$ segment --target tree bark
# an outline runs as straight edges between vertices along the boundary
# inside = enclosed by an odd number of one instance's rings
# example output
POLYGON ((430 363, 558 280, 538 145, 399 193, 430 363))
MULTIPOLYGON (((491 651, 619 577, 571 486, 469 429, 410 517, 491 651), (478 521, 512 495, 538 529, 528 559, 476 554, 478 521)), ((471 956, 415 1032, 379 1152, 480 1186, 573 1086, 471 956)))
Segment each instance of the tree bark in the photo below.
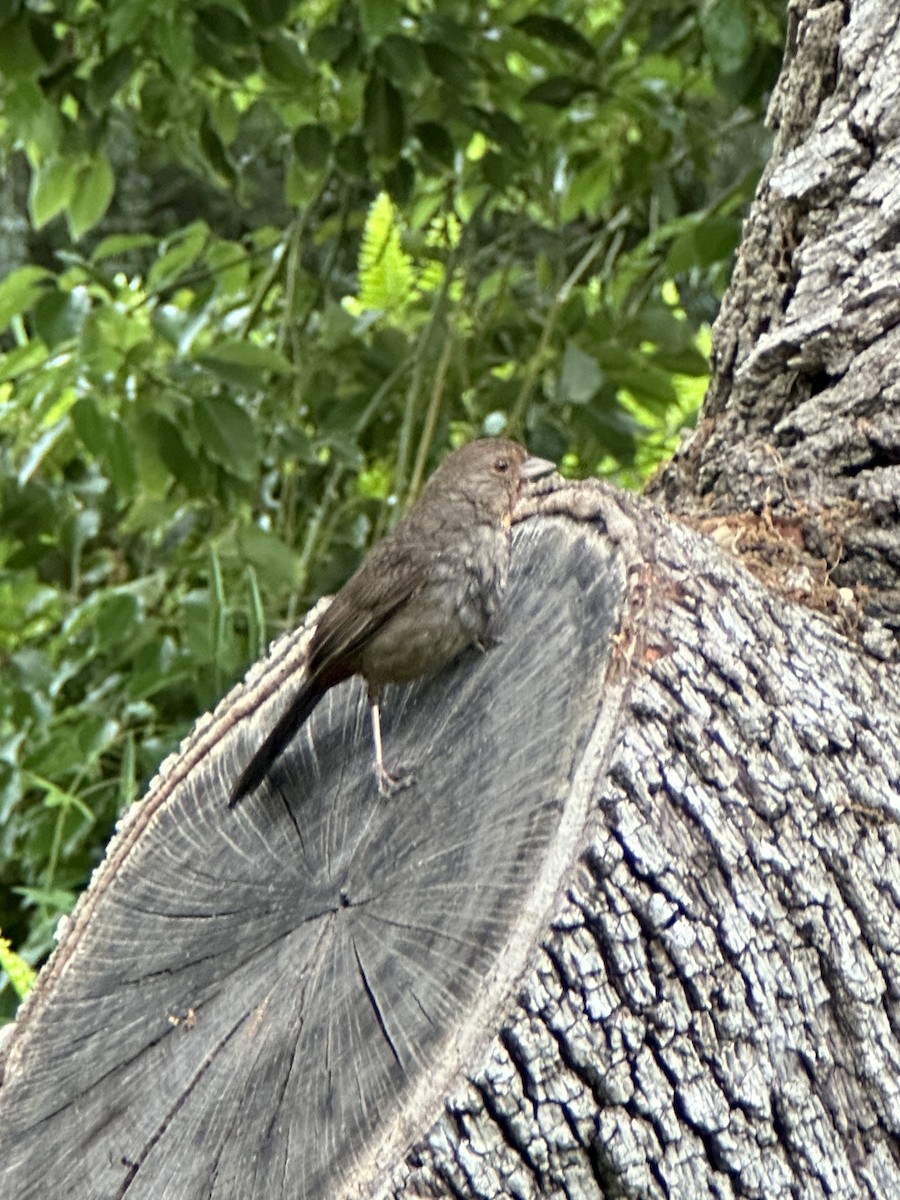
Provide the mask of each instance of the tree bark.
POLYGON ((594 483, 547 483, 520 507, 501 645, 386 698, 387 745, 417 768, 417 786, 388 802, 376 799, 359 688, 336 688, 292 746, 270 783, 234 813, 225 807, 229 782, 295 686, 310 628, 285 639, 197 729, 120 830, 6 1045, 0 1104, 0 1179, 19 1197, 199 1200, 204 1197, 766 1197, 900 1196, 900 690, 897 663, 900 463, 897 376, 900 16, 885 2, 794 5, 786 65, 771 111, 779 133, 715 335, 715 376, 701 425, 654 487, 668 513, 594 483))
POLYGON ((690 438, 650 491, 673 512, 698 516, 747 515, 745 543, 753 542, 752 514, 765 514, 768 526, 782 535, 782 582, 814 603, 823 578, 850 590, 865 615, 863 637, 870 652, 895 657, 900 624, 900 382, 900 11, 888 0, 791 4, 786 61, 768 115, 776 133, 775 147, 747 223, 732 282, 715 327, 712 380, 697 433, 690 438))

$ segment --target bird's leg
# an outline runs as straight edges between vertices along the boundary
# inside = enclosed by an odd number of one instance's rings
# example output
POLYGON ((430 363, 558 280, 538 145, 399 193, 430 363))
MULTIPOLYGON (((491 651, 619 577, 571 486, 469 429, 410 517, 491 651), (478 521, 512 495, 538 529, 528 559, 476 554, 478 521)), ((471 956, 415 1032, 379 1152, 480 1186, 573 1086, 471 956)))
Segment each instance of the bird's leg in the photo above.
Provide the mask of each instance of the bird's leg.
POLYGON ((380 718, 380 694, 370 692, 369 699, 375 755, 374 768, 380 794, 384 796, 390 796, 414 784, 415 779, 414 775, 408 773, 395 775, 386 768, 383 758, 380 718))

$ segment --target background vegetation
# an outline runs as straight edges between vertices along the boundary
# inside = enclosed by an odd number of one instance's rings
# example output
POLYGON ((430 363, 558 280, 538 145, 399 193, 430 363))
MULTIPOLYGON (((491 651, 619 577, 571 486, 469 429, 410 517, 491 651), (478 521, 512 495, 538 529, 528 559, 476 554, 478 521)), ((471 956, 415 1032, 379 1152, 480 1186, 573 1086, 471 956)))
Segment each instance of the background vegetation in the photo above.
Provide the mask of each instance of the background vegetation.
MULTIPOLYGON (((764 106, 782 56, 781 0, 217 0, 0 0, 0 657, 0 927, 26 962, 38 963, 101 854, 118 813, 139 795, 161 759, 314 597, 336 588, 449 446, 481 432, 510 431, 575 475, 598 471, 637 485, 695 411, 705 385, 708 326, 725 285, 740 223, 765 159, 764 106)), ((0 1015, 13 1012, 17 995, 0 971, 0 1015)))

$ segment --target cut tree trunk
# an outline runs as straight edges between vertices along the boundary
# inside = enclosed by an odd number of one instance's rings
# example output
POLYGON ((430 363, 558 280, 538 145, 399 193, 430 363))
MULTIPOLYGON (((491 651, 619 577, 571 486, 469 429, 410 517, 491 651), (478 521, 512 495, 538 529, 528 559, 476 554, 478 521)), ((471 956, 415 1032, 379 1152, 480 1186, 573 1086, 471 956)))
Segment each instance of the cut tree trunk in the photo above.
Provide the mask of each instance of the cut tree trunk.
MULTIPOLYGON (((891 0, 791 3, 787 57, 768 115, 776 131, 775 148, 747 223, 732 282, 715 327, 712 379, 699 428, 649 491, 672 512, 688 515, 762 514, 782 535, 781 586, 813 601, 823 579, 852 590, 866 617, 862 637, 872 653, 896 657, 900 625, 900 7, 891 0), (790 545, 809 552, 805 559, 791 558, 790 545)), ((743 547, 753 550, 752 522, 742 532, 743 547)))
POLYGON ((291 685, 307 635, 293 636, 201 727, 121 830, 12 1035, 0 1099, 0 1160, 20 1199, 403 1196, 883 1196, 899 1194, 900 1052, 896 1028, 900 970, 899 718, 895 669, 870 657, 831 621, 773 595, 709 540, 599 486, 574 485, 534 498, 517 533, 501 645, 463 660, 436 680, 387 693, 387 745, 418 770, 417 786, 388 801, 377 798, 361 689, 346 684, 313 716, 267 787, 233 812, 226 805, 229 783, 291 685))
POLYGON ((900 16, 892 3, 794 4, 785 73, 772 108, 779 133, 714 340, 716 373, 701 426, 654 487, 669 513, 596 484, 545 483, 521 505, 499 646, 464 657, 435 679, 387 691, 384 713, 389 762, 415 767, 416 786, 387 801, 376 796, 362 691, 352 682, 332 691, 261 790, 232 812, 228 788, 296 686, 311 626, 284 640, 198 728, 120 829, 7 1042, 0 1102, 0 1193, 48 1200, 401 1197, 876 1198, 900 1196, 900 686, 898 682, 898 320, 900 16))

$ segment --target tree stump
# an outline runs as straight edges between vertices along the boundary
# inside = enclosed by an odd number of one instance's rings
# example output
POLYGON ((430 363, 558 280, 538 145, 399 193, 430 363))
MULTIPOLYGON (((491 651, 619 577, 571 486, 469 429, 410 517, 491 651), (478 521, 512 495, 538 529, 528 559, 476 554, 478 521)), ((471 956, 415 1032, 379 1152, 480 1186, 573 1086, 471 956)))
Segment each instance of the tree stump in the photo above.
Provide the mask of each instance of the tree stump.
POLYGON ((288 638, 201 724, 120 830, 14 1030, 0 1093, 0 1162, 18 1197, 192 1200, 204 1197, 846 1195, 900 1194, 897 1132, 900 1119, 898 794, 900 727, 895 679, 826 619, 774 597, 710 540, 598 485, 556 486, 522 508, 499 647, 461 659, 438 678, 388 692, 386 735, 393 755, 416 765, 417 786, 386 801, 375 790, 362 689, 352 682, 330 693, 262 790, 233 812, 226 807, 229 783, 293 686, 309 630, 288 638))
POLYGON ((385 730, 391 762, 416 766, 418 785, 387 802, 376 797, 361 692, 349 684, 330 693, 264 788, 232 813, 228 786, 295 686, 310 628, 284 640, 196 731, 124 823, 6 1044, 0 1104, 0 1191, 28 1200, 422 1197, 857 1200, 900 1196, 900 555, 900 440, 897 326, 900 20, 890 0, 795 2, 783 77, 771 109, 778 134, 714 339, 715 374, 701 424, 652 491, 677 518, 596 484, 550 484, 521 505, 499 647, 386 697, 385 730))
POLYGON ((226 804, 233 778, 296 683, 307 632, 284 639, 246 687, 237 688, 184 746, 119 832, 16 1030, 6 1066, 2 1144, 20 1196, 328 1196, 378 1136, 435 1108, 446 1085, 481 1044, 548 915, 583 828, 589 800, 582 764, 595 722, 622 578, 608 545, 552 530, 520 530, 501 643, 484 656, 474 652, 437 678, 386 693, 385 734, 392 760, 412 763, 418 784, 390 801, 376 793, 363 689, 355 680, 331 692, 260 791, 233 811, 226 804))

